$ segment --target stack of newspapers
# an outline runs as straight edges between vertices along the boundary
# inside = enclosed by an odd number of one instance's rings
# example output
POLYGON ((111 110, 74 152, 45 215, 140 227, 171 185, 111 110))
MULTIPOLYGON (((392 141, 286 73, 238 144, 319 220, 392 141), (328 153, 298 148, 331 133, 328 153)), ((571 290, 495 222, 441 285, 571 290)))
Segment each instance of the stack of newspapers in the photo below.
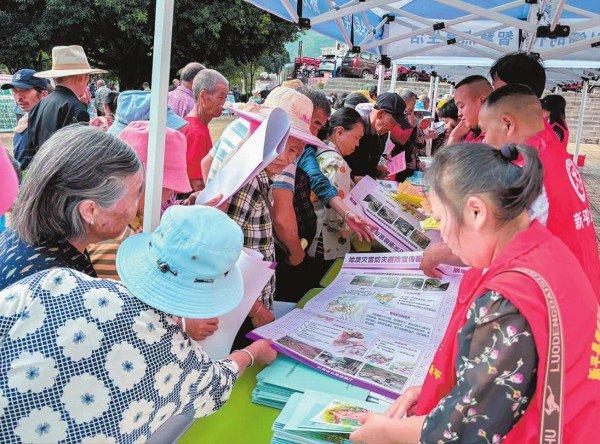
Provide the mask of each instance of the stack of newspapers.
POLYGON ((357 387, 346 382, 336 379, 281 354, 272 364, 268 366, 257 375, 257 384, 252 393, 252 402, 279 409, 283 408, 286 403, 294 393, 302 393, 308 390, 313 390, 364 400, 369 397, 369 390, 357 387))

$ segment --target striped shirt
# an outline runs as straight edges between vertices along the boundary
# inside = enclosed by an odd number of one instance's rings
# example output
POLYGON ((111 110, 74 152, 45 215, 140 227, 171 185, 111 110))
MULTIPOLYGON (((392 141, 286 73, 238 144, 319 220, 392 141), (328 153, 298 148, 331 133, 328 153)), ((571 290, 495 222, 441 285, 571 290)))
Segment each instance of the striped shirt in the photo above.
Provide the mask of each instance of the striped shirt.
POLYGON ((138 233, 142 231, 142 223, 140 218, 136 216, 134 220, 125 230, 122 235, 117 238, 104 241, 89 246, 88 251, 91 262, 99 278, 105 278, 120 281, 116 266, 116 257, 118 249, 123 241, 130 236, 138 233))
POLYGON ((239 147, 244 140, 248 137, 250 130, 250 124, 246 119, 238 118, 232 122, 226 127, 221 136, 214 144, 209 153, 213 159, 209 173, 206 179, 207 183, 215 177, 215 176, 229 160, 239 147))
POLYGON ((294 162, 289 165, 279 174, 273 178, 272 189, 283 189, 291 191, 293 193, 295 193, 295 183, 297 164, 294 162))

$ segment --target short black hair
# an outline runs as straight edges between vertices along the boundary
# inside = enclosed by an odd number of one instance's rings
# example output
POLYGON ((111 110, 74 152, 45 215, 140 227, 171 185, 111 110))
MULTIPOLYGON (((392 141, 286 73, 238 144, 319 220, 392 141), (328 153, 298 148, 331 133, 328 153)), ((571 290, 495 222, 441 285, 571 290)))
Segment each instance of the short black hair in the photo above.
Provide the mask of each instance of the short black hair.
POLYGON ((441 118, 450 118, 458 121, 458 109, 455 103, 454 99, 450 99, 443 105, 437 110, 438 116, 441 118))
POLYGON ((349 93, 347 92, 340 92, 342 93, 338 94, 335 103, 333 104, 333 108, 337 110, 344 106, 344 101, 349 95, 349 93))
POLYGON ((492 79, 497 78, 509 84, 516 83, 527 85, 536 94, 538 98, 542 96, 545 88, 546 80, 546 76, 545 69, 540 61, 539 57, 521 52, 516 52, 504 56, 498 59, 490 69, 489 73, 492 79))
POLYGON ((526 85, 522 84, 508 84, 493 91, 487 98, 485 104, 491 106, 503 99, 511 97, 526 96, 537 97, 534 91, 526 85))
POLYGON ((337 127, 342 127, 346 130, 351 130, 355 124, 360 123, 364 125, 364 123, 359 113, 354 109, 347 107, 343 107, 333 113, 328 122, 321 130, 319 133, 319 138, 324 141, 326 137, 330 136, 337 127))
POLYGON ((347 96, 343 102, 343 107, 354 108, 359 104, 364 103, 368 103, 369 101, 363 94, 357 93, 352 93, 347 96))
POLYGON ((115 91, 110 91, 106 96, 104 102, 107 106, 113 115, 115 114, 117 106, 117 104, 119 93, 115 91))
POLYGON ((463 79, 455 85, 455 90, 463 86, 475 83, 481 81, 485 81, 489 83, 485 76, 480 75, 472 75, 463 79))
POLYGON ((331 105, 329 101, 323 92, 314 88, 309 87, 305 87, 300 90, 300 92, 310 99, 313 105, 313 109, 321 109, 329 117, 331 113, 331 105))

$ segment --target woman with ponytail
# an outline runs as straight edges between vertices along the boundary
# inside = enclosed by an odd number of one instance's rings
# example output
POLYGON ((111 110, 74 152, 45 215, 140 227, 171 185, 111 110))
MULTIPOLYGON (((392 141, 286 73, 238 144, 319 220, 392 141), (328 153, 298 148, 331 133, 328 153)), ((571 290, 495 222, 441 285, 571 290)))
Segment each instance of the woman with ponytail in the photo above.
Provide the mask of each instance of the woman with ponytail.
POLYGON ((542 108, 544 117, 552 128, 558 139, 561 143, 561 145, 566 151, 569 141, 569 132, 566 117, 566 101, 564 97, 559 95, 548 95, 541 99, 542 108))
POLYGON ((473 443, 585 443, 597 440, 600 403, 600 326, 597 300, 589 280, 571 251, 539 222, 530 218, 528 212, 542 190, 543 172, 537 151, 531 147, 509 145, 497 150, 490 145, 465 143, 441 148, 427 172, 433 216, 440 220, 442 238, 456 256, 471 267, 462 279, 456 304, 444 338, 440 344, 422 386, 409 388, 384 414, 369 414, 361 418, 362 426, 350 436, 353 442, 369 444, 458 442, 473 443), (515 165, 517 158, 523 167, 515 165))

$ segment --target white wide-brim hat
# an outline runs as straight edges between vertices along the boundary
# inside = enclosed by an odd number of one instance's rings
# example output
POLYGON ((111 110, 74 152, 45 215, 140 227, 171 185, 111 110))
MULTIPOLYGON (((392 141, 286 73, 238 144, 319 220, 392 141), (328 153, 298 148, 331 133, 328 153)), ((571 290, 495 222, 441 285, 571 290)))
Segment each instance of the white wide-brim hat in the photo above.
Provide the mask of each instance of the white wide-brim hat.
POLYGON ((277 107, 282 108, 288 115, 290 122, 290 136, 306 142, 307 144, 327 148, 326 144, 310 132, 310 122, 313 111, 313 105, 310 99, 303 94, 293 89, 279 86, 275 88, 271 91, 262 105, 256 105, 248 109, 244 109, 228 106, 234 114, 247 120, 260 122, 264 121, 273 109, 277 107))
POLYGON ((87 57, 82 47, 78 45, 72 45, 68 46, 57 46, 52 48, 52 70, 37 72, 33 77, 44 78, 56 78, 86 74, 98 74, 107 73, 108 71, 96 68, 92 68, 89 64, 87 57))

